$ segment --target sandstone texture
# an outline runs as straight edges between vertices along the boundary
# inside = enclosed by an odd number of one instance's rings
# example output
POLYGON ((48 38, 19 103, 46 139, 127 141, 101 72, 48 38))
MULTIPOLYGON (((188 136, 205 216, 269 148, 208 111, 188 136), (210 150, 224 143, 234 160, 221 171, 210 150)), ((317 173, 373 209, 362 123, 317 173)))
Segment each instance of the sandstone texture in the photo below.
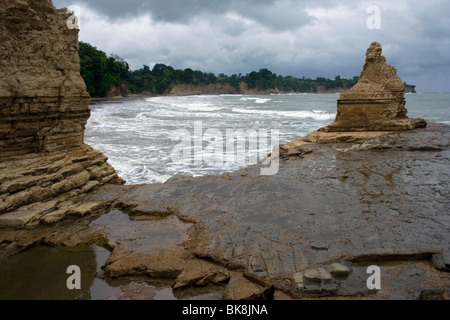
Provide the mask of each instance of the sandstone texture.
MULTIPOLYGON (((72 197, 95 189, 104 184, 121 182, 114 170, 107 162, 107 158, 99 152, 84 144, 84 128, 90 115, 89 102, 90 98, 81 77, 78 50, 78 29, 69 29, 67 22, 72 14, 65 9, 57 10, 49 0, 5 0, 0 3, 0 200, 0 226, 22 226, 34 220, 39 220, 40 216, 55 209, 63 209, 65 201, 72 197), (22 211, 12 212, 22 207, 22 211)), ((71 210, 81 211, 72 207, 53 215, 52 222, 59 216, 63 216, 71 210)))
POLYGON ((363 131, 387 131, 410 130, 416 128, 421 128, 426 126, 426 122, 421 119, 413 119, 407 118, 407 111, 405 107, 405 101, 404 97, 405 87, 404 83, 397 75, 394 67, 386 63, 386 58, 381 55, 382 51, 381 45, 377 42, 373 42, 368 49, 366 53, 366 61, 358 83, 348 91, 342 93, 338 101, 336 121, 319 131, 328 132, 363 131))

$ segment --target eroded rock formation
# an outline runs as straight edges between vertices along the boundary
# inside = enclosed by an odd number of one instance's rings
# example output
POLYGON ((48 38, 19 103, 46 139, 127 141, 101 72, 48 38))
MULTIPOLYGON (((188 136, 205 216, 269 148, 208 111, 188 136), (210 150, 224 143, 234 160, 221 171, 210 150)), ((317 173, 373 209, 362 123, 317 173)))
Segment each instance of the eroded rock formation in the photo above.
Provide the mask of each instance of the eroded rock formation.
MULTIPOLYGON (((50 0, 5 0, 0 3, 0 196, 0 214, 9 212, 27 205, 40 204, 63 194, 69 197, 94 189, 102 184, 120 182, 115 170, 108 164, 105 156, 84 143, 84 133, 86 122, 90 115, 89 102, 90 98, 80 74, 80 68, 78 52, 78 29, 69 29, 67 22, 72 14, 65 9, 57 10, 50 0)), ((24 220, 17 211, 0 217, 0 225, 7 220, 8 225, 22 225, 38 217, 45 212, 26 207, 24 220)), ((51 205, 52 210, 57 208, 60 201, 51 205)))
POLYGON ((386 58, 381 55, 382 51, 381 45, 377 42, 373 42, 368 49, 366 53, 366 61, 358 83, 353 88, 346 92, 342 93, 338 101, 336 121, 319 131, 328 132, 369 131, 400 131, 426 127, 426 122, 421 119, 411 119, 406 116, 407 112, 405 105, 404 93, 405 89, 404 83, 397 75, 394 67, 386 63, 386 58))

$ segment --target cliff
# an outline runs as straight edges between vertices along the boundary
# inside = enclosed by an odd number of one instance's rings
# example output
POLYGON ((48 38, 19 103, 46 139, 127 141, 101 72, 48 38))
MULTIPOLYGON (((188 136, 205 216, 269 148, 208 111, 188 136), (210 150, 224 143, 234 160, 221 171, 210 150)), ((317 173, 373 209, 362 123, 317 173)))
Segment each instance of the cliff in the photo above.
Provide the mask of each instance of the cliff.
POLYGON ((232 94, 261 95, 275 93, 281 93, 277 88, 273 88, 265 90, 255 89, 248 88, 247 84, 241 81, 239 90, 232 86, 228 83, 204 84, 195 85, 191 83, 173 84, 170 90, 168 95, 174 96, 197 95, 202 95, 204 94, 209 95, 232 94))
POLYGON ((105 156, 84 143, 84 130, 90 114, 89 103, 90 98, 80 74, 80 68, 78 52, 78 29, 69 29, 67 22, 71 14, 65 9, 57 10, 50 0, 5 0, 0 3, 0 180, 0 226, 5 225, 21 226, 33 221, 39 221, 48 211, 60 208, 59 216, 63 218, 70 209, 64 210, 64 201, 108 183, 121 183, 114 169, 108 164, 105 156))
POLYGON ((210 95, 231 94, 258 95, 293 93, 309 93, 332 94, 345 92, 351 88, 345 87, 328 89, 324 86, 317 86, 317 92, 309 91, 305 92, 283 91, 277 88, 270 88, 266 90, 255 88, 249 88, 245 82, 241 82, 239 91, 228 83, 209 84, 207 85, 203 84, 195 85, 191 83, 189 84, 173 84, 171 90, 169 91, 169 95, 174 96, 197 95, 201 95, 206 94, 210 95))
POLYGON ((184 83, 182 84, 173 84, 171 89, 169 95, 175 96, 194 95, 209 94, 213 95, 220 94, 234 94, 238 93, 237 90, 227 83, 223 84, 210 84, 206 85, 206 84, 195 85, 191 83, 184 83))
POLYGON ((128 93, 126 85, 123 83, 122 83, 118 86, 112 85, 106 94, 106 98, 125 97, 129 96, 128 95, 128 93))

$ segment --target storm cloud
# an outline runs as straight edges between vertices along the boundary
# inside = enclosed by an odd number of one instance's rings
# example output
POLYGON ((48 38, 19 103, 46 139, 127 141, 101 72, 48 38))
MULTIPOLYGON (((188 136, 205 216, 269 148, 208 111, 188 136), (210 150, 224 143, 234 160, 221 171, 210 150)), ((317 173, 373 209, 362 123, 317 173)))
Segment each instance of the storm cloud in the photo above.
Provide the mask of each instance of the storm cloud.
POLYGON ((365 51, 372 41, 380 42, 388 62, 396 67, 401 78, 408 83, 416 84, 419 91, 450 91, 450 26, 447 19, 450 14, 450 7, 445 0, 429 2, 416 0, 410 1, 351 1, 237 0, 169 0, 157 1, 131 0, 127 1, 109 0, 53 0, 56 7, 61 8, 76 5, 80 8, 80 40, 88 42, 109 54, 118 54, 130 63, 132 69, 162 63, 181 69, 190 68, 214 73, 237 74, 267 68, 277 74, 301 77, 352 77, 360 74, 364 60, 365 51), (380 8, 380 29, 369 29, 367 23, 373 13, 366 11, 372 4, 380 8))

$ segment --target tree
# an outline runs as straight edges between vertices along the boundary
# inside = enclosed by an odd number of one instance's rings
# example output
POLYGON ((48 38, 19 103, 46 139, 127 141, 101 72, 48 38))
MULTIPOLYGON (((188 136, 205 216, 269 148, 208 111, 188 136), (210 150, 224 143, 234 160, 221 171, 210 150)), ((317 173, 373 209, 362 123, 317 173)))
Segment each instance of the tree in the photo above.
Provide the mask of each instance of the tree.
POLYGON ((157 65, 156 63, 152 70, 152 75, 156 77, 162 76, 164 71, 165 70, 167 66, 163 64, 158 63, 157 65))
POLYGON ((193 81, 194 77, 194 71, 192 69, 188 68, 184 70, 183 82, 187 83, 191 83, 193 81))
POLYGON ((112 55, 108 58, 105 52, 101 51, 87 43, 79 42, 79 51, 81 71, 80 72, 86 84, 88 93, 92 96, 102 96, 106 94, 112 85, 118 86, 129 78, 130 74, 129 65, 122 58, 117 55, 112 55))

